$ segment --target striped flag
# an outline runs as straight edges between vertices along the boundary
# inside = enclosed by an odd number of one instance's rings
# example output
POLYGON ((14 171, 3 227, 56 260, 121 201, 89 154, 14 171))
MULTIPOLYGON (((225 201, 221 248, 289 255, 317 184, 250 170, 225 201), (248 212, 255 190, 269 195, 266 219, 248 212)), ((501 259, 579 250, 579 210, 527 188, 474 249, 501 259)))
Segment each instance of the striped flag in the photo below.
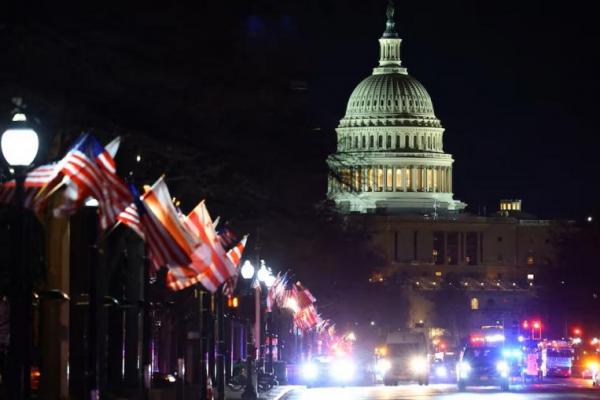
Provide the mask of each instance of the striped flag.
MULTIPOLYGON (((140 200, 134 202, 143 234, 148 244, 151 259, 155 267, 170 265, 186 266, 191 263, 194 251, 200 245, 200 241, 191 234, 179 219, 166 185, 162 177, 146 191, 140 200)), ((130 226, 136 218, 122 215, 121 221, 127 220, 126 225, 130 226)), ((128 210, 133 214, 133 206, 128 210)), ((134 198, 138 198, 134 192, 134 198)))
MULTIPOLYGON (((55 172, 56 164, 48 164, 35 168, 26 174, 24 182, 24 202, 23 206, 36 212, 37 213, 42 211, 48 200, 38 197, 38 193, 56 176, 55 172)), ((0 185, 0 203, 7 204, 11 204, 14 202, 15 190, 15 179, 5 182, 0 185)))
MULTIPOLYGON (((185 220, 185 224, 189 230, 194 234, 201 243, 195 250, 192 256, 192 263, 186 267, 197 271, 197 275, 192 278, 190 278, 179 270, 175 270, 167 276, 167 285, 174 290, 179 290, 197 283, 201 283, 206 289, 213 293, 217 291, 218 287, 236 274, 236 266, 233 261, 238 257, 236 252, 228 254, 223 247, 215 230, 214 224, 203 200, 188 215, 185 220)), ((174 269, 171 265, 169 269, 174 269)), ((239 256, 241 259, 241 252, 239 256)))
MULTIPOLYGON (((93 135, 82 134, 76 142, 57 165, 56 174, 62 176, 61 184, 65 185, 66 189, 63 194, 65 202, 55 211, 55 215, 67 216, 71 215, 81 207, 90 196, 98 201, 99 213, 99 227, 104 230, 111 226, 117 221, 117 217, 132 201, 131 194, 123 180, 117 175, 115 162, 113 157, 119 146, 120 138, 115 139, 104 148, 93 135)), ((46 190, 53 188, 57 184, 51 183, 46 186, 46 190)))
POLYGON ((288 281, 287 274, 278 274, 274 282, 268 291, 267 296, 266 303, 267 311, 271 312, 275 304, 280 308, 285 306, 285 291, 288 281))
POLYGON ((239 243, 233 248, 227 252, 227 255, 234 265, 235 269, 235 274, 224 281, 223 288, 223 294, 227 296, 232 296, 236 288, 240 270, 239 266, 242 256, 244 250, 247 242, 248 235, 245 235, 239 243))

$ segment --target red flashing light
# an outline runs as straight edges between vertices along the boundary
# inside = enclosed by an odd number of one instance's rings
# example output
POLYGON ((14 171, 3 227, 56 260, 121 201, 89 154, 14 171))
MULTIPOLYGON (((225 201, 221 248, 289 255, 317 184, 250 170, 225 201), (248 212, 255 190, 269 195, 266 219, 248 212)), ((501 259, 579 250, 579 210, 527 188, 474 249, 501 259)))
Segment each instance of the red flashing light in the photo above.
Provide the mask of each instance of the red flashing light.
POLYGON ((470 340, 473 345, 481 345, 485 343, 485 338, 480 336, 472 336, 470 340))
POLYGON ((524 329, 528 329, 529 327, 529 323, 528 321, 524 321, 522 322, 522 326, 524 329))
POLYGON ((582 332, 580 328, 574 328, 573 330, 574 336, 579 336, 577 337, 581 336, 582 332))
POLYGON ((533 328, 536 329, 540 329, 541 327, 541 323, 539 321, 535 321, 534 323, 533 321, 533 328))

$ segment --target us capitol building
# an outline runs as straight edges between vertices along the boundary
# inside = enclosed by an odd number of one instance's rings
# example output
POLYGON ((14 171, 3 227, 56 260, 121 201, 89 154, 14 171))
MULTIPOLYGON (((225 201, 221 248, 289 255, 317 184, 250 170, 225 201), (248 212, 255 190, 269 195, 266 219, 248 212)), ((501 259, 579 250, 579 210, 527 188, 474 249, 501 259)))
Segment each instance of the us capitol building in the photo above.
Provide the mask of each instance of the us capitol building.
POLYGON ((464 209, 466 204, 454 199, 452 191, 452 156, 443 151, 443 127, 435 115, 431 98, 422 84, 408 74, 401 60, 401 42, 393 20, 393 9, 389 8, 385 33, 379 40, 380 46, 379 66, 374 69, 372 75, 361 81, 351 94, 345 115, 337 129, 338 139, 337 152, 329 157, 328 164, 335 173, 329 180, 329 196, 343 212, 407 211, 426 212, 458 212, 464 209))
POLYGON ((328 198, 343 217, 359 226, 365 231, 370 251, 374 254, 372 265, 364 266, 371 271, 370 283, 385 285, 405 294, 406 307, 398 306, 398 310, 406 310, 405 321, 410 326, 422 321, 429 328, 459 336, 463 334, 462 329, 472 329, 487 324, 501 323, 507 327, 533 312, 541 312, 535 300, 540 275, 557 265, 556 240, 572 224, 567 221, 541 220, 523 211, 521 201, 517 199, 500 200, 496 212, 485 215, 475 215, 465 212, 466 204, 453 197, 453 157, 443 150, 444 128, 435 115, 431 98, 422 84, 409 75, 401 60, 401 41, 395 26, 393 7, 388 6, 386 30, 379 40, 380 52, 379 64, 368 77, 358 84, 350 96, 345 114, 337 128, 337 151, 326 159, 329 166, 328 198), (451 289, 454 297, 458 296, 458 306, 450 310, 444 299, 448 293, 446 289, 451 289), (448 315, 457 317, 449 323, 448 315))

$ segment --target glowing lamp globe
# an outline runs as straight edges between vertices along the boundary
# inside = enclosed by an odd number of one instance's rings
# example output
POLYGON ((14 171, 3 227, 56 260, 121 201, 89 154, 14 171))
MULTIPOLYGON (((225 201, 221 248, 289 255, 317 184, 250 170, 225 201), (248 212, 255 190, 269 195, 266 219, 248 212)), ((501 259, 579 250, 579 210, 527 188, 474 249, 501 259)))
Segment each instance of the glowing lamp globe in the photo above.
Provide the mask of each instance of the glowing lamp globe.
POLYGON ((254 275, 254 268, 250 261, 246 260, 243 264, 241 270, 241 274, 244 279, 251 279, 254 275))
POLYGON ((264 261, 261 260, 261 264, 260 268, 257 273, 257 277, 259 281, 265 283, 270 273, 265 264, 264 261))
POLYGON ((39 139, 37 133, 30 127, 24 114, 18 113, 13 116, 11 123, 3 134, 0 140, 0 145, 4 158, 10 166, 28 166, 33 162, 37 154, 39 147, 39 139))

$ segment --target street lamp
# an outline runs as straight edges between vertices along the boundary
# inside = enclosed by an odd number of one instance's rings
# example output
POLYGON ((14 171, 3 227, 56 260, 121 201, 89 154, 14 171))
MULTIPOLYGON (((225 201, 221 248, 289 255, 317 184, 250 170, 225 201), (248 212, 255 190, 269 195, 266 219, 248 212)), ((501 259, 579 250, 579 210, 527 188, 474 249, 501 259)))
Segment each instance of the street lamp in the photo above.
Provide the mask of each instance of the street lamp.
POLYGON ((11 311, 10 316, 10 340, 8 357, 9 372, 6 381, 11 386, 9 398, 29 398, 30 382, 33 310, 32 308, 32 281, 30 269, 25 259, 26 250, 25 246, 29 239, 25 237, 24 192, 24 183, 27 170, 36 157, 39 147, 39 139, 35 130, 28 124, 26 116, 21 113, 15 113, 6 130, 2 135, 0 142, 2 153, 15 178, 15 195, 16 217, 13 236, 17 241, 15 258, 11 272, 11 282, 9 295, 11 311))
MULTIPOLYGON (((254 367, 255 349, 258 342, 255 333, 253 339, 248 341, 248 346, 246 362, 246 385, 241 396, 243 400, 256 400, 258 397, 257 388, 254 382, 254 367)), ((243 279, 248 280, 254 279, 255 272, 255 268, 249 260, 245 260, 240 271, 243 279)), ((259 295, 259 288, 256 286, 255 293, 255 300, 259 295)), ((259 317, 259 311, 255 311, 255 318, 259 317)), ((250 330, 248 321, 248 335, 250 330)), ((255 323, 258 324, 258 319, 255 323)))

